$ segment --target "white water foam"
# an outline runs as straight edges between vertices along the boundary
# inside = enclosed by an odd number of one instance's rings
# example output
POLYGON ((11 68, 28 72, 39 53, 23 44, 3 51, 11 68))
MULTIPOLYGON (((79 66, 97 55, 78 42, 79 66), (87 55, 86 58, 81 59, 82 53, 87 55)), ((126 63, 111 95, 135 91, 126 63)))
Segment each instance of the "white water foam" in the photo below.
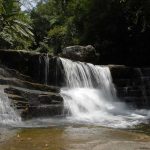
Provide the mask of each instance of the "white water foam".
POLYGON ((21 124, 21 118, 15 111, 13 107, 11 107, 11 104, 9 99, 7 95, 5 94, 3 89, 0 89, 0 125, 11 125, 11 126, 15 125, 15 126, 19 124, 21 124))
POLYGON ((103 126, 119 128, 123 128, 135 125, 144 122, 149 118, 150 112, 146 110, 137 110, 129 109, 126 104, 120 101, 119 100, 116 95, 116 91, 112 81, 111 75, 110 71, 108 67, 95 66, 91 64, 79 62, 74 62, 68 59, 60 58, 64 68, 66 84, 67 87, 61 89, 61 94, 64 99, 64 106, 67 112, 67 119, 72 122, 81 123, 88 123, 103 126))

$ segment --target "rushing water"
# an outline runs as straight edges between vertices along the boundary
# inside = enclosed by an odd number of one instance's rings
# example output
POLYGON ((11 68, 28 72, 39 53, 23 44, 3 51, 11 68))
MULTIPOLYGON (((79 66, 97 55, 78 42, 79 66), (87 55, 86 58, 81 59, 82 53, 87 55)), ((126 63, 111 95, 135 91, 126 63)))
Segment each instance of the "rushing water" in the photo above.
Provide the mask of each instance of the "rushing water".
MULTIPOLYGON (((107 150, 109 149, 118 150, 150 149, 150 136, 143 134, 131 132, 123 130, 108 128, 98 127, 103 126, 119 128, 123 128, 135 125, 144 122, 149 119, 149 111, 145 110, 141 110, 129 109, 124 103, 120 102, 116 95, 116 91, 112 81, 111 75, 110 71, 108 67, 95 66, 91 64, 89 64, 78 62, 73 62, 69 60, 61 58, 65 73, 66 87, 61 89, 61 94, 64 99, 65 112, 67 112, 66 118, 41 118, 29 120, 22 123, 20 118, 11 105, 10 101, 2 88, 0 91, 0 150, 24 150, 28 149, 33 150, 49 149, 56 150, 107 150), (11 128, 5 128, 6 125, 10 125, 19 126, 19 130, 11 128), (5 125, 1 127, 1 124, 5 125), (21 130, 20 127, 24 127, 21 130)), ((49 66, 45 65, 45 74, 48 73, 48 67, 49 66)), ((48 65, 48 60, 45 56, 45 61, 48 65)), ((48 75, 45 76, 46 82, 48 79, 48 75)))
POLYGON ((9 99, 6 94, 5 94, 3 89, 0 89, 0 124, 3 125, 17 125, 21 123, 21 118, 15 111, 13 107, 11 107, 11 104, 9 99))
POLYGON ((63 96, 64 100, 65 111, 68 115, 67 119, 73 122, 83 123, 87 123, 105 126, 112 127, 122 128, 135 125, 146 121, 149 117, 149 111, 145 110, 139 110, 129 109, 126 104, 118 100, 115 88, 113 84, 110 71, 108 67, 95 66, 91 64, 79 62, 74 62, 68 59, 60 58, 62 62, 64 69, 65 75, 64 73, 66 84, 66 88, 61 89, 61 95, 63 96))
MULTIPOLYGON (((51 118, 40 118, 33 120, 24 122, 22 125, 21 119, 12 107, 10 102, 8 98, 3 89, 0 90, 0 123, 3 124, 13 125, 25 127, 47 127, 52 125, 65 124, 92 124, 100 126, 104 126, 118 128, 124 128, 139 124, 140 123, 146 123, 149 119, 150 111, 146 110, 137 110, 133 108, 130 108, 124 103, 119 100, 116 95, 116 90, 114 85, 112 79, 110 71, 108 67, 101 66, 97 66, 87 63, 78 62, 74 62, 68 59, 60 58, 64 69, 64 78, 67 86, 61 89, 61 94, 64 99, 64 113, 66 116, 65 118, 61 118, 61 117, 53 119, 51 118)), ((48 56, 45 56, 45 73, 44 75, 45 81, 46 84, 48 80, 49 61, 48 56)))

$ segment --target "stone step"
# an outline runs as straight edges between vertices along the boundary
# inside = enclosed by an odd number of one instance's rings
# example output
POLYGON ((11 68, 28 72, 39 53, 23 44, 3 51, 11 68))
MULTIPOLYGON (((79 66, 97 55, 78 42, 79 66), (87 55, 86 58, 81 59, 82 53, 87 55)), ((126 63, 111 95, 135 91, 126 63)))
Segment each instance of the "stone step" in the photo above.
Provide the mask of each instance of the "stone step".
POLYGON ((8 93, 8 96, 11 100, 12 98, 12 104, 18 111, 19 109, 20 114, 23 118, 32 117, 49 116, 59 115, 63 112, 60 111, 63 109, 63 99, 60 95, 59 93, 49 92, 42 91, 36 90, 32 90, 24 88, 16 87, 7 87, 5 90, 6 93, 8 93))
POLYGON ((28 107, 28 103, 26 103, 15 101, 17 102, 13 102, 13 105, 10 106, 17 108, 15 109, 26 109, 28 107))
POLYGON ((113 82, 117 87, 121 87, 136 86, 142 86, 149 87, 150 89, 150 77, 144 77, 146 76, 142 77, 139 77, 131 79, 127 78, 129 79, 117 79, 113 80, 113 82))
POLYGON ((59 93, 47 92, 45 92, 37 90, 31 90, 23 88, 13 87, 8 87, 10 88, 6 88, 5 91, 6 93, 10 94, 14 94, 18 96, 23 98, 24 100, 29 102, 29 105, 37 105, 37 106, 41 104, 56 104, 61 103, 63 102, 63 98, 61 97, 59 93))
POLYGON ((140 70, 143 76, 150 76, 150 68, 140 68, 140 70))
POLYGON ((118 98, 119 97, 131 96, 135 97, 133 96, 142 96, 143 94, 141 90, 127 90, 129 91, 125 90, 119 90, 121 91, 117 91, 118 98))
MULTIPOLYGON (((116 89, 117 91, 122 90, 126 90, 124 91, 131 90, 141 90, 142 89, 141 86, 133 86, 121 87, 117 87, 116 85, 116 89)), ((146 88, 144 89, 150 91, 150 88, 146 88)))
POLYGON ((129 106, 129 104, 133 106, 138 106, 138 108, 149 108, 150 104, 150 97, 146 97, 146 99, 143 97, 121 97, 119 98, 121 102, 122 101, 128 104, 129 106))
POLYGON ((7 94, 8 98, 9 98, 15 102, 16 101, 24 103, 28 102, 21 96, 20 96, 13 94, 7 94))
POLYGON ((132 86, 133 82, 132 84, 132 80, 127 78, 128 79, 117 79, 113 80, 113 83, 116 85, 114 86, 121 87, 125 87, 132 86))
POLYGON ((32 82, 34 81, 30 78, 32 77, 27 76, 22 74, 16 70, 8 68, 5 66, 0 66, 0 76, 2 77, 6 77, 13 78, 11 77, 18 78, 19 79, 28 81, 32 82))
POLYGON ((24 92, 27 93, 40 94, 41 94, 45 95, 50 94, 55 92, 49 92, 37 90, 33 90, 26 88, 18 87, 14 86, 10 86, 10 87, 5 88, 6 93, 8 89, 8 94, 9 92, 12 93, 17 93, 15 94, 20 95, 20 93, 24 92))
POLYGON ((34 107, 29 107, 29 114, 33 117, 42 117, 45 116, 43 117, 55 116, 62 115, 64 107, 63 108, 63 104, 56 104, 58 105, 54 104, 56 105, 41 105, 37 107, 32 106, 34 107))
POLYGON ((125 66, 117 65, 109 65, 109 66, 113 79, 126 78, 130 78, 142 76, 150 76, 150 68, 134 68, 125 66))
POLYGON ((115 86, 117 90, 117 91, 121 89, 124 89, 124 91, 131 90, 129 89, 134 90, 146 90, 146 91, 150 90, 150 85, 143 85, 145 84, 141 85, 137 86, 139 85, 133 85, 123 86, 119 86, 115 85, 115 86))
MULTIPOLYGON (((127 96, 123 97, 120 97, 120 99, 125 100, 130 102, 131 101, 145 101, 145 98, 144 97, 132 96, 127 96)), ((147 96, 146 98, 149 100, 150 100, 150 97, 147 96)))
POLYGON ((116 90, 118 94, 124 94, 135 95, 137 93, 139 95, 140 95, 143 94, 141 95, 146 94, 148 97, 150 94, 150 87, 140 86, 136 87, 138 86, 131 86, 127 87, 116 87, 116 90))
POLYGON ((137 96, 146 96, 144 95, 149 96, 150 96, 150 90, 148 89, 149 90, 144 89, 140 88, 142 89, 138 89, 134 90, 136 89, 126 88, 121 88, 117 90, 117 95, 119 96, 123 96, 121 97, 126 96, 134 96, 132 97, 137 96))
POLYGON ((52 95, 40 95, 39 94, 38 99, 41 105, 42 104, 50 104, 48 103, 54 104, 58 104, 63 103, 63 101, 62 97, 59 96, 61 95, 57 95, 56 94, 52 95))
POLYGON ((51 92, 59 92, 60 89, 57 87, 45 85, 41 84, 35 83, 30 82, 21 80, 20 79, 12 78, 0 78, 0 85, 7 85, 12 86, 25 88, 33 90, 37 90, 51 92))
POLYGON ((134 70, 132 68, 124 66, 116 65, 109 65, 109 66, 111 73, 113 79, 118 79, 122 78, 126 79, 127 78, 131 78, 133 75, 134 70))
POLYGON ((11 101, 11 106, 16 108, 17 110, 23 118, 33 117, 48 116, 60 115, 62 113, 63 105, 63 99, 59 93, 60 92, 60 88, 54 86, 50 86, 42 84, 36 83, 29 77, 21 74, 15 70, 6 68, 7 67, 1 66, 0 67, 0 88, 5 91, 8 97, 11 101))

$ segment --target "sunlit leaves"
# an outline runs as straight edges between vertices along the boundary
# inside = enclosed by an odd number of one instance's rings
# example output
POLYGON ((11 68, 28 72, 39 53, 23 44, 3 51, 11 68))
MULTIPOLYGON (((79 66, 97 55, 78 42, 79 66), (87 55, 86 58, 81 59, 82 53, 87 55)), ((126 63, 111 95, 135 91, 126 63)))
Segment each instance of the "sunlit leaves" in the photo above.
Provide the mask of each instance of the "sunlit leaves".
POLYGON ((2 20, 0 26, 0 34, 1 48, 5 47, 12 48, 17 48, 19 44, 20 45, 19 48, 27 48, 28 43, 32 44, 31 43, 30 41, 34 41, 33 36, 31 25, 30 27, 27 15, 22 13, 20 9, 20 5, 21 7, 19 0, 1 0, 1 7, 0 19, 2 20), (3 42, 4 44, 4 45, 2 44, 3 42))

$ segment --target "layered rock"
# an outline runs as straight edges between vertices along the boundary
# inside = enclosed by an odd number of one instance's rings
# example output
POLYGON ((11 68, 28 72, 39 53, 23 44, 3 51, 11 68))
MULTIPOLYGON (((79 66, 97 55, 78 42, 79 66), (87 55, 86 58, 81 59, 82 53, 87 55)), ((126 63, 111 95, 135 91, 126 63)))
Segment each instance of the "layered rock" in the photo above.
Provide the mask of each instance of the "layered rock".
MULTIPOLYGON (((0 66, 0 85, 3 85, 6 89, 5 91, 8 93, 10 98, 14 100, 15 98, 17 104, 19 104, 15 106, 20 109, 20 102, 25 107, 21 109, 21 113, 24 117, 29 115, 29 111, 34 117, 38 114, 43 114, 37 112, 43 111, 44 113, 49 112, 48 114, 55 115, 59 114, 62 110, 62 100, 58 101, 57 97, 60 97, 59 92, 59 88, 55 88, 64 86, 64 71, 60 60, 56 57, 51 56, 51 55, 35 53, 26 51, 0 50, 0 63, 8 67, 0 66), (31 101, 36 101, 38 105, 32 105, 31 101), (22 92, 16 95, 16 91, 22 92), (23 113, 25 109, 28 113, 23 113), (59 102, 59 106, 55 103, 59 102), (27 102, 28 110, 26 107, 27 102), (24 100, 22 103, 20 100, 24 100), (19 102, 17 103, 17 99, 19 102), (28 115, 24 115, 24 114, 28 114, 28 115), (9 92, 12 91, 12 93, 9 92)), ((116 87, 118 96, 121 100, 126 102, 130 105, 142 108, 149 107, 150 105, 150 68, 139 68, 129 67, 118 65, 109 65, 114 83, 116 87)), ((95 49, 90 46, 85 47, 81 46, 74 46, 63 49, 62 56, 76 60, 84 61, 89 62, 93 62, 90 60, 95 60, 96 56, 95 49)))
POLYGON ((11 101, 12 107, 14 107, 20 114, 24 119, 35 117, 46 116, 54 116, 62 114, 63 108, 63 99, 60 95, 59 93, 60 89, 58 87, 45 85, 43 84, 36 83, 28 76, 23 75, 21 74, 17 71, 1 66, 0 69, 0 84, 1 88, 3 88, 5 92, 11 101))
POLYGON ((111 71, 114 84, 115 84, 117 90, 117 94, 120 99, 121 100, 127 103, 128 103, 129 106, 141 108, 149 108, 150 106, 150 68, 137 68, 121 66, 116 66, 116 65, 114 66, 110 66, 111 71))
POLYGON ((35 81, 41 83, 45 83, 45 79, 46 75, 48 79, 47 83, 55 85, 55 84, 57 81, 56 77, 57 71, 57 57, 53 57, 52 55, 42 54, 36 52, 13 50, 0 50, 0 63, 6 66, 11 69, 16 70, 25 75, 29 76, 35 81), (47 64, 49 67, 48 75, 45 69, 46 67, 47 64), (46 59, 48 58, 48 60, 46 63, 46 59))

